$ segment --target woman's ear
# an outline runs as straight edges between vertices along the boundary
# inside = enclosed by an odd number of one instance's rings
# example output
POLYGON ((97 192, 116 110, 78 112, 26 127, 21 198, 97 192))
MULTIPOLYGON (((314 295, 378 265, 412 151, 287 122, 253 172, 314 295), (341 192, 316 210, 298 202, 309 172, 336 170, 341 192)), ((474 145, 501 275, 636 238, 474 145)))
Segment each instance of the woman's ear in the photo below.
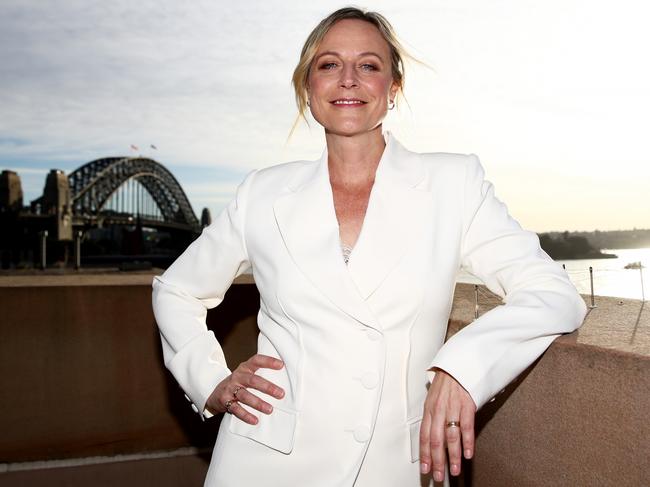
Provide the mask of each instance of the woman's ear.
POLYGON ((395 98, 400 87, 399 86, 397 82, 393 81, 391 85, 391 87, 389 91, 389 99, 391 100, 395 100, 395 98))

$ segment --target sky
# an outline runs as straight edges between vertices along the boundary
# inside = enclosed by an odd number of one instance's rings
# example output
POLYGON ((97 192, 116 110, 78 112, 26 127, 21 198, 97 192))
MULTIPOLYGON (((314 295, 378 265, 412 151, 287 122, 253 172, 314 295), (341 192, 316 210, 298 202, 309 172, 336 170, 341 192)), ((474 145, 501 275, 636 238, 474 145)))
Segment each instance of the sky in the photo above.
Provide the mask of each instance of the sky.
MULTIPOLYGON (((174 172, 198 215, 205 206, 215 215, 232 197, 237 185, 250 170, 292 160, 319 158, 325 145, 323 130, 312 118, 287 139, 297 114, 290 78, 305 38, 322 17, 349 3, 314 0, 307 2, 268 0, 229 2, 218 0, 111 0, 1 0, 0 5, 0 169, 16 170, 21 177, 26 204, 42 194, 46 173, 54 167, 69 172, 96 158, 133 154, 132 144, 174 172)), ((382 0, 355 4, 386 15, 411 54, 428 64, 406 63, 406 102, 390 112, 384 124, 407 148, 420 152, 477 153, 498 196, 525 228, 535 231, 650 228, 650 156, 646 148, 650 135, 650 64, 648 60, 650 5, 642 0, 491 0, 382 0)))

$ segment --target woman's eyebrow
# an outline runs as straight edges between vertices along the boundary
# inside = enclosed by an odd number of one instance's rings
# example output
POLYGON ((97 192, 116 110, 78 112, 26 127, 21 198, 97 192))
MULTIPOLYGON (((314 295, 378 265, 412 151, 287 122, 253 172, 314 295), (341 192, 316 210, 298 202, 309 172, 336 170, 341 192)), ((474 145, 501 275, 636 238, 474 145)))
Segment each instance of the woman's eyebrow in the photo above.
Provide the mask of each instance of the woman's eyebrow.
POLYGON ((379 60, 383 61, 383 58, 378 54, 374 52, 370 51, 366 51, 359 54, 360 57, 367 56, 374 56, 378 58, 379 60))
MULTIPOLYGON (((368 56, 373 56, 378 58, 379 60, 383 62, 383 58, 378 54, 374 52, 370 51, 366 51, 358 54, 359 57, 368 56)), ((326 55, 333 55, 339 57, 341 57, 339 53, 335 51, 325 51, 321 53, 316 57, 316 60, 326 55)))

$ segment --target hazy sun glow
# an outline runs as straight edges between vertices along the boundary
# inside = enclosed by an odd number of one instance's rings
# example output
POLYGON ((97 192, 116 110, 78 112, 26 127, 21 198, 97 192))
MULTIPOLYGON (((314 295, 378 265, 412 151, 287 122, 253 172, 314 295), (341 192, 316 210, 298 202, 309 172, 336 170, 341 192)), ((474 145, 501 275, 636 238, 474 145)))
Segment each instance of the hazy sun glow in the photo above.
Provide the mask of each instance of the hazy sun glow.
MULTIPOLYGON (((137 3, 119 0, 100 6, 69 0, 52 5, 34 0, 8 0, 0 3, 0 107, 0 167, 19 170, 28 201, 41 194, 46 170, 55 167, 69 171, 97 157, 128 154, 130 144, 159 147, 152 156, 172 169, 189 195, 197 213, 203 205, 219 212, 248 170, 294 159, 317 158, 325 142, 318 125, 301 125, 290 141, 284 144, 296 113, 289 81, 304 38, 319 19, 344 3, 317 1, 300 3, 275 0, 240 2, 224 7, 216 2, 145 1, 137 3)), ((385 13, 411 52, 434 69, 408 64, 406 78, 408 103, 390 113, 386 125, 407 147, 419 151, 446 151, 478 154, 496 191, 524 226, 536 231, 612 229, 650 226, 650 158, 645 146, 650 126, 650 64, 646 60, 650 36, 650 6, 643 1, 591 2, 582 0, 498 1, 383 0, 367 2, 362 6, 385 13)))

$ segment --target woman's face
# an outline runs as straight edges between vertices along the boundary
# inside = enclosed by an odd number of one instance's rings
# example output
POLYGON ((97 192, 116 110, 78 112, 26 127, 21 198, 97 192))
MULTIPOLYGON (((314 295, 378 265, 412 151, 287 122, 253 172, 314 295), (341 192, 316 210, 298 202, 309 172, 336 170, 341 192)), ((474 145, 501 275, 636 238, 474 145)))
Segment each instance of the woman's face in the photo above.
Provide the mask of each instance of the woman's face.
POLYGON ((387 113, 388 101, 394 99, 398 86, 393 82, 389 46, 374 25, 367 22, 354 19, 344 19, 333 25, 323 39, 313 60, 308 79, 308 93, 311 112, 315 119, 325 128, 326 132, 349 136, 372 130, 380 124, 387 113))

